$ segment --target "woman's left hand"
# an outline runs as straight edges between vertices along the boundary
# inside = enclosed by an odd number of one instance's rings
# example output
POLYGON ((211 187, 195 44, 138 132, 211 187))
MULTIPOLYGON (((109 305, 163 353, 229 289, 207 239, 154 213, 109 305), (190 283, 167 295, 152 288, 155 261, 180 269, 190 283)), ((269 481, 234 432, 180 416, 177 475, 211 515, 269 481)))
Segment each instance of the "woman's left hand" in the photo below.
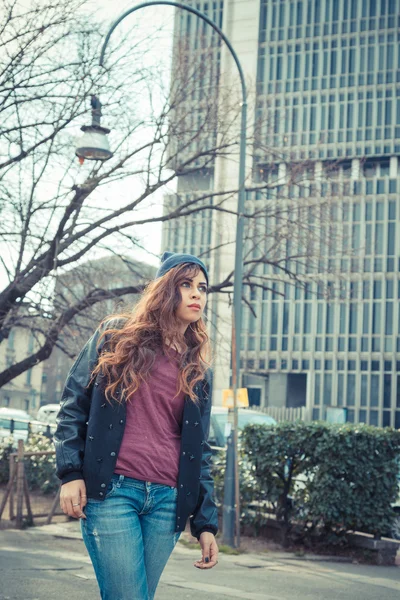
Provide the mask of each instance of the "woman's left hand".
POLYGON ((195 562, 194 566, 201 569, 209 569, 215 566, 218 562, 218 546, 215 539, 214 535, 210 532, 203 532, 200 536, 199 542, 202 550, 202 559, 195 562))

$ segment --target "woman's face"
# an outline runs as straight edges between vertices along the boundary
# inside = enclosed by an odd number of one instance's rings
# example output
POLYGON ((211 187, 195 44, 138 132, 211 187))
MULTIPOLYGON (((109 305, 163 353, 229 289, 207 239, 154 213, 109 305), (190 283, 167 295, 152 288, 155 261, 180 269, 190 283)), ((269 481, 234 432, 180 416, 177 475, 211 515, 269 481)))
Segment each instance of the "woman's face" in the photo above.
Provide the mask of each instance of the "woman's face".
POLYGON ((176 316, 181 323, 185 330, 190 324, 199 320, 203 314, 207 299, 207 281, 204 273, 200 270, 196 276, 190 275, 180 284, 181 301, 176 312, 176 316))

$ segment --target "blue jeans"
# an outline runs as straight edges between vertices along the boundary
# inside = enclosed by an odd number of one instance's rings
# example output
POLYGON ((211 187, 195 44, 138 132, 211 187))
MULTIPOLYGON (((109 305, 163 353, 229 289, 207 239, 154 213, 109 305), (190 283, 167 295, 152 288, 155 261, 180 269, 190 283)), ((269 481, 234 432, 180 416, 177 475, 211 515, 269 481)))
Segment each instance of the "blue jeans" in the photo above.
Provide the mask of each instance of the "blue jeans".
POLYGON ((87 518, 81 520, 82 535, 93 565, 103 600, 153 600, 160 577, 180 534, 175 532, 175 524, 177 497, 177 488, 166 485, 152 483, 114 474, 106 492, 105 500, 101 501, 89 498, 84 511, 87 518))

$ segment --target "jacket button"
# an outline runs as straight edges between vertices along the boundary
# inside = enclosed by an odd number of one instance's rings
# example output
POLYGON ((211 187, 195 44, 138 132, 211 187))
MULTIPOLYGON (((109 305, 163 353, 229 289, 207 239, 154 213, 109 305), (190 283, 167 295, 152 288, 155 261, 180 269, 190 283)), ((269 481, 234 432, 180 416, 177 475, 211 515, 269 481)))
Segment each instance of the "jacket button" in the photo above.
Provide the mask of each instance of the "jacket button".
POLYGON ((184 487, 182 483, 180 486, 180 488, 183 488, 184 487))
POLYGON ((120 424, 123 424, 124 422, 122 418, 120 421, 120 424))
POLYGON ((190 458, 190 460, 193 460, 195 458, 194 455, 191 455, 190 458))
POLYGON ((194 426, 198 426, 199 424, 200 423, 196 422, 195 421, 194 426))
POLYGON ((110 431, 112 429, 113 427, 113 426, 111 423, 109 426, 110 431))
POLYGON ((103 492, 99 492, 99 496, 103 496, 105 494, 103 492))
POLYGON ((115 452, 111 452, 111 454, 109 454, 113 457, 117 455, 116 454, 115 452))
POLYGON ((180 529, 180 527, 181 526, 177 525, 177 529, 180 529))
POLYGON ((87 420, 85 424, 88 425, 88 421, 87 420))
POLYGON ((190 423, 189 422, 187 419, 185 422, 186 425, 190 423))
POLYGON ((98 386, 100 384, 97 382, 95 382, 95 386, 98 386))
POLYGON ((180 520, 180 516, 178 516, 177 519, 180 520))
POLYGON ((102 462, 103 458, 102 457, 98 457, 100 458, 97 458, 97 462, 102 462))
POLYGON ((184 451, 183 450, 182 455, 185 456, 186 452, 184 451))
POLYGON ((101 488, 105 488, 106 486, 105 482, 104 484, 103 482, 101 485, 101 488))
POLYGON ((89 436, 89 440, 91 441, 95 438, 93 436, 89 436))

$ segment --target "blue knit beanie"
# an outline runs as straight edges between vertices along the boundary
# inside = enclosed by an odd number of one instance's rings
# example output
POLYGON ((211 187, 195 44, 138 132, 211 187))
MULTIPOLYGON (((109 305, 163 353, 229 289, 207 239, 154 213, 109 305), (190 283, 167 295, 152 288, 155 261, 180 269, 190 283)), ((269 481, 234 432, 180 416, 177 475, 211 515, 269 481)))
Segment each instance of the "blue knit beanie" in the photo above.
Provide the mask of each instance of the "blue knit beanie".
POLYGON ((164 252, 161 258, 161 264, 157 272, 155 277, 156 279, 162 276, 170 270, 178 265, 188 263, 199 265, 206 277, 207 283, 208 285, 208 275, 207 270, 203 262, 198 258, 190 254, 181 254, 169 252, 164 252))

